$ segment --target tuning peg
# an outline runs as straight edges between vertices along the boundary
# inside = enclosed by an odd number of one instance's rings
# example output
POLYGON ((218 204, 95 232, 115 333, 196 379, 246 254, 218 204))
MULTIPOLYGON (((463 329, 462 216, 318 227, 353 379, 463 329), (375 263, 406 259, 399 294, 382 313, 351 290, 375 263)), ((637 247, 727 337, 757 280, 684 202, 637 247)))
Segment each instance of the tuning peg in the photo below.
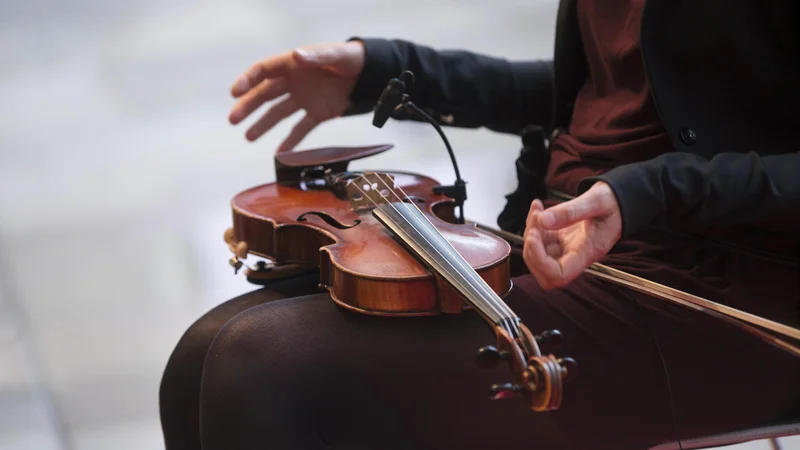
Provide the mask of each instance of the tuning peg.
POLYGON ((565 357, 557 360, 559 364, 563 369, 562 374, 562 379, 565 381, 571 381, 575 379, 577 375, 577 362, 573 358, 569 357, 565 357))
POLYGON ((495 384, 490 387, 490 399, 495 400, 509 398, 514 397, 524 389, 523 385, 518 385, 510 383, 505 383, 503 384, 495 384))
POLYGON ((234 256, 229 259, 229 263, 234 269, 234 274, 238 274, 238 271, 242 268, 243 264, 236 256, 234 256))
POLYGON ((537 343, 540 347, 545 346, 552 348, 557 347, 561 344, 563 336, 559 330, 549 330, 535 336, 537 343))
POLYGON ((508 359, 509 353, 505 351, 501 352, 497 350, 494 346, 486 346, 481 348, 480 348, 476 356, 476 362, 479 367, 485 369, 492 369, 497 367, 501 361, 508 359))
POLYGON ((235 236, 235 232, 233 228, 227 228, 224 232, 224 242, 226 243, 230 243, 234 241, 235 236))

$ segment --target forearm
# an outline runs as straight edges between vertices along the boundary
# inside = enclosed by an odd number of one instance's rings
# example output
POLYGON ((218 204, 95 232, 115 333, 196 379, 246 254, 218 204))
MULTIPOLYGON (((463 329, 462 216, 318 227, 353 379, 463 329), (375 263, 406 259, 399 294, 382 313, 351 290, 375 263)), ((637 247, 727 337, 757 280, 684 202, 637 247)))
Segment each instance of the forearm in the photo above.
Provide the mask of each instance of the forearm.
POLYGON ((734 153, 722 153, 709 160, 690 153, 672 152, 648 161, 618 167, 600 176, 587 179, 581 184, 580 191, 584 193, 595 181, 602 180, 609 184, 617 196, 623 219, 623 238, 650 224, 678 224, 684 228, 700 229, 715 226, 728 226, 759 222, 783 223, 789 221, 800 224, 800 153, 760 156, 754 152, 744 154, 734 153))
POLYGON ((442 51, 400 40, 352 38, 362 41, 365 47, 366 63, 351 98, 352 106, 348 114, 357 114, 371 111, 389 80, 407 69, 415 74, 415 83, 412 98, 415 104, 426 110, 442 125, 470 128, 484 127, 499 132, 518 134, 528 125, 544 125, 549 123, 552 110, 552 64, 548 61, 515 62, 470 52, 453 50, 442 51))

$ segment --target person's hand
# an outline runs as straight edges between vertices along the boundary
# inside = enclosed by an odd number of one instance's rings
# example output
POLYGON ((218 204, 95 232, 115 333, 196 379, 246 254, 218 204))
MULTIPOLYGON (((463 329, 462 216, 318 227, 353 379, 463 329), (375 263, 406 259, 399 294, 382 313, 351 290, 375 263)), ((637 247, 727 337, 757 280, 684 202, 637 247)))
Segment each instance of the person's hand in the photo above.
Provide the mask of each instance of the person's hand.
POLYGON ((589 266, 607 254, 620 238, 622 230, 622 218, 616 198, 610 187, 605 182, 597 182, 585 193, 571 200, 544 210, 541 200, 534 201, 529 212, 524 237, 523 257, 527 267, 544 290, 563 287, 575 279, 589 266))
POLYGON ((229 121, 234 125, 238 124, 265 103, 283 97, 268 109, 246 132, 246 138, 250 141, 256 140, 280 122, 301 109, 305 110, 305 117, 298 122, 278 148, 277 152, 290 151, 320 123, 341 116, 349 105, 349 97, 364 66, 365 54, 362 42, 353 41, 345 43, 324 44, 304 47, 269 57, 254 64, 234 82, 231 93, 238 100, 230 112, 229 121))

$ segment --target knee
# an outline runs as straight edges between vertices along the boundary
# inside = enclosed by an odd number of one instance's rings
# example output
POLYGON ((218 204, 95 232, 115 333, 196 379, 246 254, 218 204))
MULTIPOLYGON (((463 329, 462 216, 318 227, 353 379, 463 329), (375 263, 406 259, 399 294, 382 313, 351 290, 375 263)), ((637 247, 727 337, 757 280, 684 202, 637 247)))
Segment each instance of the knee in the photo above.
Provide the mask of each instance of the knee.
POLYGON ((163 373, 160 388, 160 395, 163 401, 171 396, 182 395, 197 395, 205 359, 211 345, 218 333, 231 318, 252 305, 245 297, 239 297, 219 305, 202 316, 189 326, 180 338, 170 355, 163 373))
MULTIPOLYGON (((257 370, 261 371, 260 377, 270 377, 274 375, 270 369, 274 365, 281 365, 281 373, 286 373, 288 369, 286 362, 278 364, 282 350, 281 342, 288 342, 291 331, 291 325, 277 316, 276 304, 268 303, 251 308, 231 318, 214 330, 213 335, 204 357, 203 380, 203 390, 207 393, 213 390, 225 389, 227 395, 236 390, 247 390, 247 386, 252 382, 257 370)), ((205 331, 209 334, 214 327, 206 325, 205 331)))
POLYGON ((191 448, 198 447, 197 442, 199 431, 199 397, 204 361, 209 348, 214 338, 228 317, 217 307, 197 320, 184 332, 172 352, 163 371, 158 394, 162 430, 167 448, 191 448))
POLYGON ((162 374, 160 389, 160 396, 163 402, 167 399, 186 391, 186 386, 196 380, 199 385, 204 360, 211 342, 221 326, 217 317, 215 317, 213 311, 198 319, 185 331, 172 351, 162 374))
POLYGON ((204 376, 209 377, 221 376, 223 371, 226 376, 242 375, 233 368, 251 371, 259 367, 267 373, 272 366, 280 364, 282 371, 293 365, 301 364, 305 358, 298 358, 299 354, 310 351, 312 346, 308 340, 313 338, 315 331, 319 331, 320 322, 325 323, 328 310, 332 308, 332 303, 326 294, 297 297, 264 303, 247 309, 225 321, 214 335, 205 361, 204 376))
MULTIPOLYGON (((268 440, 279 448, 287 439, 303 436, 313 422, 310 417, 316 409, 312 382, 309 378, 314 357, 309 350, 314 346, 304 346, 295 322, 301 319, 288 317, 298 315, 299 311, 288 311, 280 301, 251 308, 234 317, 221 327, 210 346, 205 361, 200 390, 201 438, 205 447, 214 448, 236 447, 239 439, 268 440)), ((291 299, 292 306, 296 306, 303 299, 291 299)), ((289 448, 298 446, 283 446, 289 448)))
POLYGON ((175 347, 172 354, 172 358, 182 362, 195 361, 202 363, 209 348, 217 335, 227 322, 234 316, 236 312, 226 311, 224 307, 229 305, 223 304, 213 309, 199 318, 187 328, 175 347))
POLYGON ((217 306, 195 321, 184 333, 178 342, 171 355, 164 375, 167 379, 171 372, 190 372, 199 378, 209 349, 218 334, 232 318, 243 312, 260 305, 299 295, 305 295, 317 290, 317 275, 298 277, 274 283, 268 287, 247 293, 227 301, 217 306))

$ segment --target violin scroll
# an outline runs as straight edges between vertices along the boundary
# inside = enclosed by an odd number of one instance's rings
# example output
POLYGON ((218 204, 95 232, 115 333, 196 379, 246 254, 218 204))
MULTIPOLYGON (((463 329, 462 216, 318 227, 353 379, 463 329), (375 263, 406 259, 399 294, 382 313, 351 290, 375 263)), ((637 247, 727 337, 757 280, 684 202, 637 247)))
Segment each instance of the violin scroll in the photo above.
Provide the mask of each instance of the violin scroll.
POLYGON ((487 346, 480 349, 477 356, 477 364, 483 368, 495 368, 501 361, 506 361, 511 369, 513 382, 491 385, 489 398, 493 400, 522 397, 533 411, 540 412, 556 410, 560 408, 563 396, 563 383, 574 376, 577 364, 573 358, 557 358, 551 354, 543 355, 539 349, 538 342, 542 336, 561 336, 560 332, 553 330, 534 337, 524 324, 519 324, 520 337, 514 339, 508 331, 500 327, 496 328, 498 347, 487 346))

